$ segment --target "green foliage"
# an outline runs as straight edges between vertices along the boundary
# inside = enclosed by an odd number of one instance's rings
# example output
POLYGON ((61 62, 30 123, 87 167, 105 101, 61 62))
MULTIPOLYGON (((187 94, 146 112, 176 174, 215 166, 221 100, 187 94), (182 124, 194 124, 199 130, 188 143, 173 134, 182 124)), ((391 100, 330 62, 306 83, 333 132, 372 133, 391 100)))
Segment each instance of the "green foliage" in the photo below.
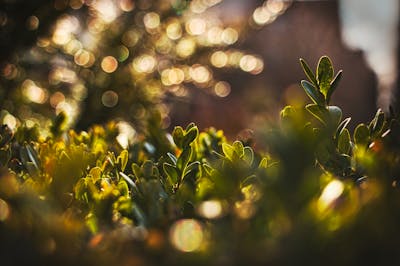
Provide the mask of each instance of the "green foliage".
POLYGON ((6 125, 0 129, 0 241, 4 258, 18 240, 23 251, 29 250, 26 256, 35 262, 46 264, 58 263, 71 265, 78 261, 82 264, 121 264, 139 261, 144 264, 187 265, 215 264, 221 257, 230 254, 225 264, 280 265, 292 265, 298 263, 353 265, 358 262, 368 262, 371 257, 364 257, 365 252, 373 248, 372 261, 385 264, 399 261, 397 250, 399 216, 397 210, 400 195, 397 188, 400 175, 400 117, 394 114, 386 115, 379 110, 369 124, 358 124, 353 133, 348 127, 351 118, 342 119, 340 107, 329 105, 330 96, 337 86, 341 71, 335 78, 331 61, 326 57, 321 57, 315 75, 303 59, 300 62, 310 82, 302 80, 301 85, 313 103, 300 108, 286 106, 280 113, 281 123, 270 127, 261 133, 266 141, 268 154, 240 141, 229 142, 220 131, 211 128, 201 132, 193 122, 185 128, 176 126, 169 139, 168 134, 150 123, 146 134, 138 136, 125 149, 115 140, 119 133, 115 123, 92 127, 86 132, 77 132, 63 128, 64 114, 57 117, 50 129, 51 135, 44 137, 35 127, 19 126, 14 134, 6 125))

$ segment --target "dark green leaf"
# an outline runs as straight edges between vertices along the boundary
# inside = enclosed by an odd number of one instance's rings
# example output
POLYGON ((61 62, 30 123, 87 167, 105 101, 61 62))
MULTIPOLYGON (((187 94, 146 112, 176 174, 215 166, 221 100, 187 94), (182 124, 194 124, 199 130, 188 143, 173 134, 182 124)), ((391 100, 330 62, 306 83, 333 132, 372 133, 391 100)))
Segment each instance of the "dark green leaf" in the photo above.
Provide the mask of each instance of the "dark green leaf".
POLYGON ((178 148, 182 148, 182 144, 184 135, 184 131, 183 131, 182 127, 178 126, 177 125, 174 129, 172 134, 174 142, 178 148))
POLYGON ((301 84, 306 93, 310 98, 313 102, 321 106, 325 106, 326 105, 324 95, 315 87, 309 82, 305 80, 303 80, 302 79, 301 84))
POLYGON ((328 122, 329 118, 329 114, 326 108, 316 104, 308 104, 307 106, 306 104, 306 109, 321 122, 326 125, 328 122))
POLYGON ((344 119, 339 125, 336 131, 335 138, 338 139, 340 134, 342 133, 343 129, 345 129, 350 121, 352 119, 349 117, 345 119, 344 119))
POLYGON ((300 57, 300 62, 303 70, 306 75, 311 82, 316 86, 318 86, 318 83, 315 76, 310 68, 306 62, 306 61, 301 58, 300 57))
POLYGON ((335 127, 340 123, 342 116, 342 111, 339 107, 335 106, 328 106, 328 111, 330 115, 332 125, 336 126, 335 127))
POLYGON ((128 196, 129 195, 129 191, 127 183, 125 180, 121 179, 118 183, 118 186, 117 186, 120 193, 124 196, 128 196))
POLYGON ((192 149, 189 145, 188 147, 184 149, 182 153, 180 155, 177 161, 177 167, 182 173, 184 169, 185 169, 189 162, 192 155, 192 149))
POLYGON ((369 135, 369 131, 368 127, 364 124, 362 123, 357 126, 354 132, 354 141, 356 144, 363 145, 367 145, 369 141, 370 137, 369 135))
POLYGON ((178 183, 179 179, 179 175, 177 170, 176 167, 168 163, 164 163, 163 165, 163 169, 165 173, 169 179, 172 185, 174 185, 178 183))
POLYGON ((171 160, 174 165, 176 165, 177 161, 177 160, 176 156, 172 154, 169 152, 167 154, 168 156, 171 160))
POLYGON ((385 116, 384 111, 383 113, 381 109, 378 109, 376 114, 374 118, 371 122, 369 126, 369 128, 371 135, 376 136, 380 134, 383 128, 385 119, 385 116))
POLYGON ((349 154, 351 146, 350 141, 350 134, 348 129, 346 128, 344 128, 339 136, 338 143, 338 149, 340 153, 345 154, 349 154))
POLYGON ((250 167, 253 163, 254 157, 254 153, 251 147, 245 147, 244 150, 244 154, 243 158, 247 163, 250 167))
POLYGON ((185 147, 189 146, 197 137, 199 133, 198 128, 195 126, 192 127, 188 130, 190 131, 187 131, 183 139, 182 144, 182 148, 185 149, 185 147))
POLYGON ((140 166, 138 164, 134 163, 132 163, 132 171, 136 178, 139 179, 141 176, 142 175, 140 166))
POLYGON ((329 89, 327 94, 326 97, 327 104, 329 104, 331 97, 333 93, 336 89, 341 79, 343 70, 340 70, 332 81, 330 85, 330 89, 329 89))

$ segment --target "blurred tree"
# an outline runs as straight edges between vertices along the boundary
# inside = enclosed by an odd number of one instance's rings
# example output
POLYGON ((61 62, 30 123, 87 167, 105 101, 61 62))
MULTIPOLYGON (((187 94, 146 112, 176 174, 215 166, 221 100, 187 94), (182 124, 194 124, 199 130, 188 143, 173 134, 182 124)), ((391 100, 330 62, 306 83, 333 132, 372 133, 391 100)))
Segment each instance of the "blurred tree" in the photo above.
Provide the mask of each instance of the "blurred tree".
POLYGON ((230 86, 227 82, 219 81, 214 72, 222 68, 239 68, 246 72, 257 74, 263 70, 263 62, 261 58, 229 47, 233 45, 239 40, 241 27, 225 26, 222 21, 211 12, 206 12, 222 1, 176 0, 164 1, 103 0, 89 1, 75 0, 31 1, 27 6, 21 1, 6 1, 1 12, 3 48, 0 90, 2 94, 1 108, 7 110, 11 113, 3 123, 23 121, 29 125, 36 123, 47 124, 49 118, 62 111, 68 114, 69 124, 84 130, 94 123, 102 123, 115 118, 132 122, 136 129, 141 129, 151 117, 158 117, 164 127, 169 125, 169 106, 165 104, 167 98, 183 98, 190 94, 190 90, 197 87, 219 97, 226 97, 230 91, 230 86))

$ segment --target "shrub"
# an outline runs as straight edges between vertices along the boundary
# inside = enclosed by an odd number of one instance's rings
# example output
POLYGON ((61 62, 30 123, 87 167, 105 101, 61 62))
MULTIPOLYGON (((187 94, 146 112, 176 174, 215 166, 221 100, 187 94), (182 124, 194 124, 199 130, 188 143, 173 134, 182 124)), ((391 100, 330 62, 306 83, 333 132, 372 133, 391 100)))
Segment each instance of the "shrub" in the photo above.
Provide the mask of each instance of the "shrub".
POLYGON ((397 210, 400 200, 398 191, 400 132, 399 116, 392 111, 388 116, 379 110, 370 123, 358 125, 352 134, 347 126, 351 118, 342 118, 340 107, 328 105, 342 75, 341 70, 335 75, 330 59, 325 56, 320 59, 315 75, 304 60, 300 62, 309 81, 303 80, 300 84, 313 103, 300 107, 286 106, 281 113, 281 121, 262 132, 268 152, 256 150, 250 146, 251 140, 228 142, 222 131, 211 128, 202 132, 193 123, 184 128, 177 126, 170 136, 153 123, 149 123, 145 134, 137 135, 128 149, 123 149, 116 138, 120 133, 116 123, 112 122, 104 126, 92 126, 86 133, 65 129, 65 116, 62 112, 54 121, 46 138, 37 127, 20 126, 13 132, 6 126, 1 127, 0 152, 0 250, 3 265, 30 264, 147 265, 229 265, 255 264, 288 265, 305 263, 335 265, 370 263, 380 265, 399 264, 397 249, 399 236, 397 228, 400 218, 397 210))

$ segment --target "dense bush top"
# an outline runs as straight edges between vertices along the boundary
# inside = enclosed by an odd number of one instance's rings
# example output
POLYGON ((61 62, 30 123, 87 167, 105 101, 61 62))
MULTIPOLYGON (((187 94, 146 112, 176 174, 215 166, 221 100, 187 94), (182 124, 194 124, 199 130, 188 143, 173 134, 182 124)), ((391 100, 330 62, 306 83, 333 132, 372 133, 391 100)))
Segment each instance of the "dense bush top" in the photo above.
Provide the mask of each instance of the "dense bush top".
POLYGON ((400 195, 396 186, 400 175, 400 126, 398 116, 392 112, 386 116, 380 109, 370 123, 358 125, 352 133, 347 128, 350 118, 343 119, 340 107, 328 105, 342 75, 340 70, 335 77, 332 64, 328 57, 321 57, 315 74, 302 59, 301 64, 309 81, 301 81, 302 87, 313 103, 303 106, 287 106, 282 110, 280 123, 268 127, 262 134, 267 144, 267 152, 253 150, 251 138, 229 143, 221 132, 211 128, 201 133, 193 123, 184 128, 176 127, 170 136, 157 126, 157 121, 150 122, 146 134, 139 136, 124 150, 116 140, 119 132, 115 123, 92 127, 87 133, 64 129, 65 116, 61 113, 54 121, 49 137, 44 138, 37 127, 20 126, 14 133, 6 125, 1 128, 0 151, 0 252, 2 265, 30 264, 35 265, 122 265, 238 265, 247 264, 290 265, 297 264, 354 265, 364 263, 379 265, 398 265, 400 195))

